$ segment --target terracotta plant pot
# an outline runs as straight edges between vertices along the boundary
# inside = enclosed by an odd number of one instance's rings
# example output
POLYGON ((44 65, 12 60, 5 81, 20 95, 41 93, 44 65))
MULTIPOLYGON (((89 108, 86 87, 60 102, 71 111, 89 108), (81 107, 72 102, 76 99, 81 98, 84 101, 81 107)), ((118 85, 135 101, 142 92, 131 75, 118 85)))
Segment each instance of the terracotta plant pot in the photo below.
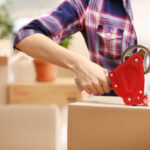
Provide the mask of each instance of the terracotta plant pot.
POLYGON ((38 81, 51 82, 55 80, 55 65, 53 64, 48 63, 48 62, 36 59, 34 59, 34 63, 36 72, 36 80, 38 81))

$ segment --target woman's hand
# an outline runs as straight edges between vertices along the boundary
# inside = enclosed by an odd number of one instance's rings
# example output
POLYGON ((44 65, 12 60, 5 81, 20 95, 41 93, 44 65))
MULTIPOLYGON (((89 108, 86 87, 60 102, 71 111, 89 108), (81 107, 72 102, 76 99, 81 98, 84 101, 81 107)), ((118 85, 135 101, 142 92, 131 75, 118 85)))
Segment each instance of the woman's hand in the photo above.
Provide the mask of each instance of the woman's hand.
POLYGON ((78 65, 76 73, 76 79, 77 81, 80 85, 87 93, 92 94, 100 94, 109 93, 110 91, 110 87, 106 77, 106 75, 108 72, 106 69, 94 63, 89 61, 90 60, 84 60, 84 61, 79 64, 81 65, 78 65))

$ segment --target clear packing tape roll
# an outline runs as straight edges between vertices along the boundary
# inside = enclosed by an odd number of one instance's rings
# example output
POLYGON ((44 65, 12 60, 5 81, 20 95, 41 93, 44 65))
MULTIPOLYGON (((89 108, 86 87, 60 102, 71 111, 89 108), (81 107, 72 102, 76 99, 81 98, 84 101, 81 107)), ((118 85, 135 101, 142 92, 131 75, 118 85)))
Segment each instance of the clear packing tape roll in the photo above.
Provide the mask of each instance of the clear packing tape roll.
POLYGON ((140 53, 143 57, 144 72, 144 74, 148 74, 146 73, 150 72, 150 50, 147 48, 141 45, 136 45, 132 46, 126 49, 123 53, 121 59, 122 64, 124 62, 134 54, 136 53, 140 53))

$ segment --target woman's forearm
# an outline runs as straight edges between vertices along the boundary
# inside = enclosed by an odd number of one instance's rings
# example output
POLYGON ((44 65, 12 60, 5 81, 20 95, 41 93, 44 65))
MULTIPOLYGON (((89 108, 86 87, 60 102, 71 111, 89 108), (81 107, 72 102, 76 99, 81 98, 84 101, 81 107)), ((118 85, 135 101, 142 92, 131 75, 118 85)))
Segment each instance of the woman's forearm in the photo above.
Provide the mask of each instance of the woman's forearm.
POLYGON ((25 53, 35 58, 41 59, 57 65, 61 66, 65 68, 67 68, 75 72, 76 72, 76 68, 81 59, 82 60, 84 59, 79 57, 83 57, 77 54, 75 54, 71 52, 65 48, 57 44, 53 41, 44 35, 40 34, 34 34, 24 39, 16 45, 16 47, 25 53))

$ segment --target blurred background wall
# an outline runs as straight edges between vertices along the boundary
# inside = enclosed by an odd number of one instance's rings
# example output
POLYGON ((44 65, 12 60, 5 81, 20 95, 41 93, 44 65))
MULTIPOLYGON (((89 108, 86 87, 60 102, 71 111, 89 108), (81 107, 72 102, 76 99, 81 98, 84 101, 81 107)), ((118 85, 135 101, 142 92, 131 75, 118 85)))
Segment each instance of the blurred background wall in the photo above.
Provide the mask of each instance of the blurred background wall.
MULTIPOLYGON (((14 28, 16 28, 16 25, 18 30, 18 26, 21 26, 21 24, 26 23, 26 22, 28 19, 36 17, 45 13, 55 8, 60 4, 62 0, 10 0, 10 6, 12 14, 12 16, 15 22, 18 21, 16 22, 14 28), (20 20, 22 21, 19 21, 20 20)), ((83 38, 81 34, 80 33, 76 33, 73 37, 73 39, 70 45, 70 47, 69 49, 75 52, 79 53, 84 56, 88 58, 89 58, 89 54, 83 38)))
POLYGON ((12 2, 12 9, 16 11, 25 11, 30 10, 28 11, 33 10, 31 11, 41 9, 46 9, 48 10, 55 7, 59 4, 60 0, 11 0, 12 2))

